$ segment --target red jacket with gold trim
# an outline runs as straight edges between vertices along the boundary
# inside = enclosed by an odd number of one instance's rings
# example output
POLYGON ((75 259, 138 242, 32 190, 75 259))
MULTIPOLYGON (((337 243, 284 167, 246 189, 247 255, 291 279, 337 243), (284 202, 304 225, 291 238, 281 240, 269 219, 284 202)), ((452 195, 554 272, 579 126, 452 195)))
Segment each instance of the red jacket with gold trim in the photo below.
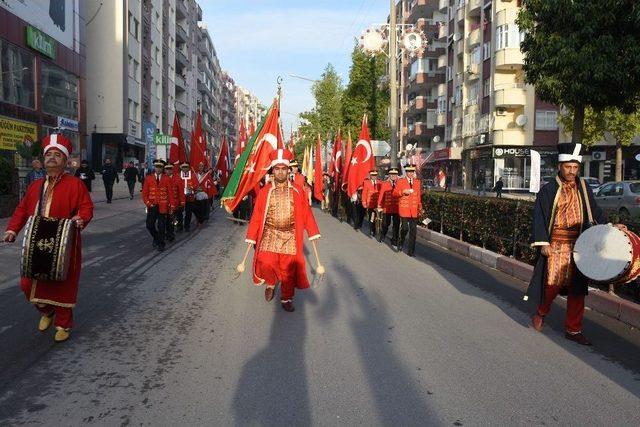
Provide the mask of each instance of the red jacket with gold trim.
POLYGON ((376 178, 375 182, 370 178, 366 178, 363 183, 362 196, 362 203, 364 208, 369 209, 375 209, 378 204, 378 199, 381 186, 381 181, 376 178))
POLYGON ((397 214, 398 210, 399 198, 394 195, 394 189, 398 182, 394 185, 391 180, 387 180, 382 183, 380 189, 378 200, 378 208, 382 208, 385 214, 397 214))
POLYGON ((168 214, 170 211, 170 207, 174 203, 172 193, 171 195, 172 180, 167 175, 163 174, 158 179, 155 173, 153 173, 146 176, 143 186, 142 196, 144 204, 148 207, 159 206, 159 214, 168 214))
POLYGON ((414 179, 411 186, 407 177, 398 179, 394 192, 394 195, 399 198, 399 215, 403 218, 418 218, 422 208, 421 193, 421 184, 419 179, 414 179), (413 190, 412 194, 404 194, 405 190, 413 190))

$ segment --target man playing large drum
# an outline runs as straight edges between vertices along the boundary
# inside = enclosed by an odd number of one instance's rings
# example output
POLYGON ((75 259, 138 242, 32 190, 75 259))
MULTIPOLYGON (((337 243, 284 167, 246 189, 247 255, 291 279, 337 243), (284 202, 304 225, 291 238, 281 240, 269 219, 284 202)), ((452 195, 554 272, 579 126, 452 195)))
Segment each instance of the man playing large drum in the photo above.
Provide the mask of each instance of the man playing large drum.
MULTIPOLYGON (((93 217, 93 205, 87 189, 80 179, 65 173, 64 169, 72 150, 72 145, 69 139, 60 134, 53 134, 44 138, 43 145, 46 173, 46 177, 35 181, 30 185, 8 224, 4 236, 4 242, 14 242, 17 235, 27 222, 30 216, 38 215, 47 218, 69 219, 75 222, 76 228, 81 231, 93 217)), ((61 281, 39 280, 27 277, 21 277, 21 287, 29 302, 33 303, 42 315, 38 328, 42 332, 54 324, 57 330, 54 338, 57 343, 69 339, 69 331, 72 326, 72 309, 76 303, 81 265, 81 245, 79 232, 71 244, 71 254, 66 279, 61 281)), ((41 241, 32 243, 45 247, 54 243, 41 241)), ((35 263, 39 260, 30 260, 35 263)))
MULTIPOLYGON (((576 269, 572 254, 574 245, 580 234, 595 223, 603 223, 608 220, 596 203, 591 190, 578 175, 582 158, 580 154, 581 144, 558 144, 558 175, 555 180, 544 185, 537 195, 533 214, 532 245, 538 248, 538 256, 531 281, 525 299, 531 298, 538 306, 532 321, 533 327, 538 331, 542 331, 545 316, 549 313, 553 301, 558 294, 567 295, 567 310, 565 324, 566 338, 582 345, 592 345, 582 333, 582 323, 584 312, 584 300, 588 292, 588 279, 576 269)), ((617 225, 621 229, 626 228, 622 225, 617 225)))

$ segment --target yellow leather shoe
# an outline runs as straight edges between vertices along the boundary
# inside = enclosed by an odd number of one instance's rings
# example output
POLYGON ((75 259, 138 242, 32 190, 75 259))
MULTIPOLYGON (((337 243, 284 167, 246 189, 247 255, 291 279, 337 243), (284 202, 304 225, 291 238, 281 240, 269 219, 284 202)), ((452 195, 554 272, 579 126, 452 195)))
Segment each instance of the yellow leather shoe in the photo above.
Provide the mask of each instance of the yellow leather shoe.
POLYGON ((65 329, 61 327, 56 327, 56 332, 54 338, 55 343, 60 343, 65 341, 69 339, 70 338, 70 334, 69 329, 65 329))
POLYGON ((39 321, 38 330, 42 332, 46 331, 51 325, 53 321, 53 313, 49 314, 51 315, 43 315, 39 321))

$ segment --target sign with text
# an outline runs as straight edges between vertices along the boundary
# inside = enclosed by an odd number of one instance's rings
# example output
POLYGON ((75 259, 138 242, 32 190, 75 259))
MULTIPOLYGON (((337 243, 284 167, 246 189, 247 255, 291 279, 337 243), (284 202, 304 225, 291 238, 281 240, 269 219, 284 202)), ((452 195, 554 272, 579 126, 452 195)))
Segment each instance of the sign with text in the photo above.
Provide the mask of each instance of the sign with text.
POLYGON ((56 53, 56 41, 51 37, 36 28, 31 26, 26 26, 26 42, 28 46, 45 55, 51 58, 51 59, 55 59, 56 53))
POLYGON ((170 145, 172 140, 172 139, 171 135, 167 135, 160 133, 155 133, 153 137, 155 146, 156 145, 170 145))
MULTIPOLYGON (((79 50, 79 46, 77 42, 80 38, 79 33, 80 26, 79 21, 80 14, 78 8, 80 2, 75 0, 0 0, 0 8, 6 9, 12 14, 20 18, 29 24, 70 49, 79 50), (74 31, 76 43, 74 44, 74 31)), ((100 6, 92 4, 100 2, 82 2, 87 4, 87 16, 92 16, 97 8, 98 11, 100 6)))
POLYGON ((37 139, 37 125, 33 123, 11 119, 0 115, 0 150, 16 150, 16 144, 27 142, 27 144, 34 143, 37 139))
POLYGON ((76 132, 80 131, 79 130, 79 125, 78 121, 62 117, 58 117, 58 127, 62 129, 69 130, 76 132))

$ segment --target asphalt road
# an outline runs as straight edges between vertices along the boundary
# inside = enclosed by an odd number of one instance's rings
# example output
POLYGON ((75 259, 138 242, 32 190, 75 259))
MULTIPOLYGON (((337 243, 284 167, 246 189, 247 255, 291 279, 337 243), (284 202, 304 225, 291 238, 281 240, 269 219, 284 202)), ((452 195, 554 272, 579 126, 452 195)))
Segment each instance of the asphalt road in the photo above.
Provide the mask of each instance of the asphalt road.
POLYGON ((139 201, 120 200, 111 205, 97 204, 96 218, 84 234, 85 252, 80 294, 71 341, 55 346, 51 333, 37 333, 38 314, 26 302, 8 268, 16 275, 18 246, 0 246, 0 341, 0 425, 38 424, 61 425, 456 425, 640 425, 640 333, 595 313, 588 312, 585 331, 597 345, 587 349, 563 339, 561 307, 555 307, 547 329, 541 335, 528 327, 529 314, 513 279, 423 242, 412 260, 321 213, 316 213, 323 235, 319 247, 328 275, 312 289, 298 294, 295 313, 285 313, 276 302, 265 303, 262 289, 252 286, 248 273, 234 281, 234 268, 244 253, 244 228, 233 224, 217 209, 211 224, 181 237, 162 254, 153 252, 143 223, 144 214, 139 201))

